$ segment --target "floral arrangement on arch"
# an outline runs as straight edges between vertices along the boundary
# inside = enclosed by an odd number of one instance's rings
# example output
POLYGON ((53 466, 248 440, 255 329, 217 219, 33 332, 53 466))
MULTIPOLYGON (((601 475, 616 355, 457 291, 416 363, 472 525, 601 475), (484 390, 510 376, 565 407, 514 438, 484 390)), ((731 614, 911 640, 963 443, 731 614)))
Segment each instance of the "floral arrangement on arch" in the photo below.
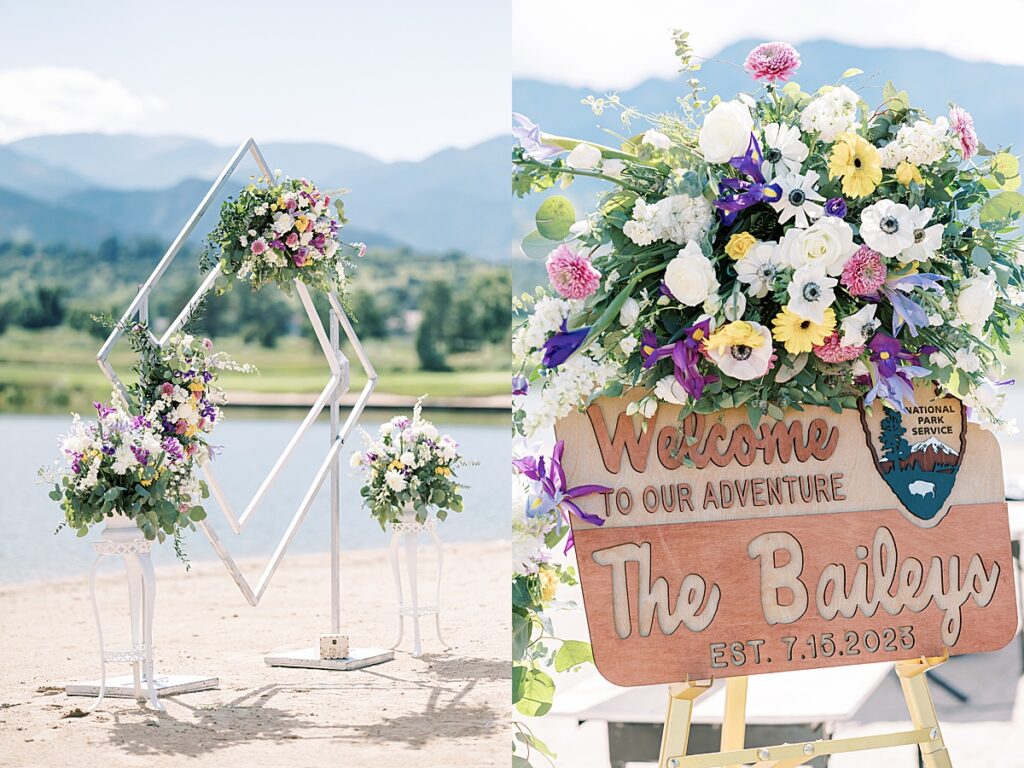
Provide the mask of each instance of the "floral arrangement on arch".
MULTIPOLYGON (((683 405, 684 414, 744 406, 752 423, 810 405, 844 409, 877 401, 899 410, 912 401, 914 379, 932 380, 967 403, 975 421, 998 426, 1004 386, 1001 361, 1020 326, 1024 282, 1017 229, 1024 207, 1016 156, 987 148, 978 140, 970 113, 954 104, 946 115, 929 117, 891 83, 871 102, 848 85, 862 72, 848 69, 837 82, 808 93, 790 79, 801 63, 795 48, 777 41, 755 47, 744 64, 758 89, 727 100, 708 97, 694 76, 676 114, 642 115, 613 96, 586 100, 596 114, 618 109, 626 136, 618 147, 549 135, 523 115, 515 115, 514 192, 521 197, 587 176, 608 183, 594 210, 579 218, 565 196, 548 197, 537 212, 537 229, 522 242, 525 253, 545 258, 551 285, 516 305, 524 317, 512 342, 520 370, 516 391, 538 383, 544 392, 517 421, 528 435, 602 394, 617 395, 630 386, 648 390, 633 411, 650 418, 663 402, 683 405), (648 124, 640 133, 631 124, 641 119, 648 124)), ((696 69, 685 33, 676 34, 684 71, 696 69)))
POLYGON ((208 496, 207 486, 195 476, 194 462, 179 439, 164 434, 162 423, 163 408, 157 403, 137 415, 121 405, 110 406, 96 402, 97 419, 88 423, 75 413, 68 433, 60 438, 61 458, 55 466, 40 470, 40 477, 54 485, 49 495, 64 510, 65 520, 58 529, 66 525, 76 530, 78 536, 86 536, 90 527, 118 514, 133 518, 146 539, 162 541, 172 535, 178 557, 185 560, 181 547, 181 532, 207 517, 200 501, 208 496))
POLYGON ((226 394, 216 381, 222 371, 256 372, 255 366, 238 363, 222 352, 213 352, 213 342, 207 338, 199 339, 191 334, 180 332, 173 334, 163 346, 157 344, 146 325, 134 322, 126 331, 126 336, 138 359, 132 369, 137 378, 129 389, 130 400, 142 410, 154 409, 162 435, 178 440, 187 456, 199 466, 210 458, 211 449, 208 439, 214 427, 222 418, 221 406, 227 402, 226 394))
MULTIPOLYGON (((226 279, 234 276, 247 281, 254 290, 273 283, 289 293, 293 280, 298 279, 311 287, 326 291, 336 288, 343 294, 351 265, 350 254, 363 256, 366 247, 363 243, 345 244, 337 236, 346 222, 342 201, 323 192, 307 179, 281 179, 277 171, 274 181, 263 177, 249 184, 234 198, 229 197, 222 205, 220 219, 206 239, 201 256, 201 264, 205 271, 218 262, 226 279)), ((217 287, 223 291, 231 284, 226 281, 217 287)))
POLYGON ((412 418, 398 415, 381 425, 375 439, 364 431, 364 450, 352 454, 351 465, 363 473, 365 482, 360 491, 364 503, 383 529, 389 524, 401 522, 403 510, 413 510, 417 522, 424 523, 432 507, 437 520, 444 521, 449 511, 459 512, 463 510, 462 486, 457 479, 457 470, 469 463, 460 452, 458 443, 449 435, 442 435, 431 422, 422 417, 422 397, 414 406, 412 418))

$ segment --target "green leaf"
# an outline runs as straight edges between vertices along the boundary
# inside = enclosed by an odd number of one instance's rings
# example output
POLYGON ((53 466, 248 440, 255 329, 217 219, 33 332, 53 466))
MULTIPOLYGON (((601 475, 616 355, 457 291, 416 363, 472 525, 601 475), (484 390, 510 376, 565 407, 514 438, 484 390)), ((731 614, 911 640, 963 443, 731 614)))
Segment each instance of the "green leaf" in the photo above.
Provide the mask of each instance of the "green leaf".
POLYGON ((849 68, 842 73, 840 79, 845 79, 859 75, 863 74, 863 70, 858 68, 849 68))
POLYGON ((982 246, 978 245, 973 248, 971 255, 972 260, 975 265, 981 269, 986 269, 991 264, 992 260, 990 253, 982 246))
POLYGON ((527 716, 538 717, 545 715, 551 709, 555 688, 555 684, 551 677, 539 669, 526 669, 520 687, 520 697, 515 705, 518 711, 527 716))
POLYGON ((554 660, 556 671, 563 672, 585 663, 594 663, 592 648, 589 643, 576 640, 566 640, 556 653, 554 660))
POLYGON ((1017 192, 1007 191, 995 195, 982 206, 980 213, 980 219, 981 223, 987 223, 1019 217, 1024 211, 1024 196, 1017 192))
POLYGON ((195 522, 199 522, 207 517, 205 510, 201 507, 197 506, 193 506, 188 512, 189 519, 195 522))
POLYGON ((1009 191, 1015 191, 1020 187, 1021 183, 1018 158, 1009 153, 998 153, 991 158, 991 175, 982 178, 982 184, 990 190, 999 189, 1009 191))
POLYGON ((513 659, 520 659, 524 657, 527 648, 530 644, 533 630, 533 622, 527 617, 525 617, 518 613, 513 613, 512 642, 512 647, 513 659))
POLYGON ((570 228, 576 219, 575 210, 569 199, 561 195, 556 195, 546 199, 539 208, 536 214, 535 219, 537 230, 543 237, 553 241, 563 241, 569 234, 570 228))
POLYGON ((538 231, 534 230, 522 239, 520 246, 521 250, 528 259, 535 260, 545 260, 555 246, 551 240, 541 235, 538 231))

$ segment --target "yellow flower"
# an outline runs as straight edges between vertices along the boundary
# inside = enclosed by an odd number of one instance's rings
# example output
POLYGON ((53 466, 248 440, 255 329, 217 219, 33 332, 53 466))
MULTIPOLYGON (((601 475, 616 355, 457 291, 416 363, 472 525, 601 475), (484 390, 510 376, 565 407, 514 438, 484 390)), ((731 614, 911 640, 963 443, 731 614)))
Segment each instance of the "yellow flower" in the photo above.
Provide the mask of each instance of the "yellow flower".
POLYGON ((882 179, 881 161, 877 149, 865 139, 852 133, 844 133, 838 138, 833 147, 829 163, 829 179, 842 177, 842 192, 849 197, 865 197, 871 194, 882 179))
POLYGON ((780 313, 772 320, 774 340, 784 343, 785 350, 792 354, 797 354, 812 351, 813 347, 822 344, 833 332, 836 325, 835 311, 831 307, 825 310, 825 322, 820 324, 804 318, 784 307, 780 313))
POLYGON ((197 431, 197 425, 189 425, 185 432, 185 436, 189 438, 193 437, 197 431))
POLYGON ((751 248, 756 244, 757 240, 748 232, 739 232, 731 236, 725 247, 725 252, 728 256, 737 261, 745 257, 751 248))
POLYGON ((297 231, 301 233, 305 231, 308 226, 309 222, 303 215, 295 219, 294 227, 297 231))
POLYGON ((754 348, 764 344, 764 337, 754 329, 752 325, 745 321, 734 321, 720 327, 707 338, 706 347, 710 350, 717 352, 724 352, 727 348, 735 346, 742 346, 754 348))
POLYGON ((446 467, 438 467, 434 470, 436 474, 446 477, 451 474, 451 470, 446 467))
POLYGON ((906 160, 898 164, 895 170, 896 181, 903 186, 909 186, 911 182, 915 182, 920 185, 923 185, 923 180, 919 168, 915 165, 906 160))
POLYGON ((396 459, 389 464, 388 469, 391 470, 400 470, 404 469, 404 464, 396 459))
POLYGON ((543 602, 547 603, 553 600, 556 594, 559 581, 556 574, 552 570, 545 568, 541 568, 538 574, 541 586, 541 597, 543 602))

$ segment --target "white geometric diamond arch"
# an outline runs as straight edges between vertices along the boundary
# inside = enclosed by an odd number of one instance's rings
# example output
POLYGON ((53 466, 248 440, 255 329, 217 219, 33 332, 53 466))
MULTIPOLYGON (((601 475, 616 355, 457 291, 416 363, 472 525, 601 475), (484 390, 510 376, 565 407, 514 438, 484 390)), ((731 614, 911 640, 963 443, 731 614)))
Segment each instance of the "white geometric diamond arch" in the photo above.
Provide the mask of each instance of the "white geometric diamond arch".
MULTIPOLYGON (((326 384, 256 492, 239 516, 220 486, 212 462, 207 461, 202 468, 211 491, 234 534, 241 534, 298 445, 326 406, 330 413, 330 444, 324 457, 275 550, 254 586, 243 575, 226 547, 206 520, 198 523, 245 598, 253 606, 257 605, 324 483, 329 478, 331 502, 331 599, 332 634, 340 634, 340 451, 356 425, 376 384, 377 376, 336 294, 332 291, 327 294, 330 307, 328 330, 324 328, 305 283, 295 279, 296 290, 326 359, 330 375, 326 384), (343 331, 367 377, 366 382, 343 423, 340 418, 340 399, 349 389, 350 362, 341 350, 339 328, 343 331)), ((97 354, 97 363, 122 399, 127 402, 127 390, 109 361, 110 354, 127 324, 135 321, 148 322, 149 298, 160 279, 245 156, 249 153, 265 177, 274 178, 256 142, 250 138, 241 144, 163 256, 97 354)), ((394 653, 353 648, 350 659, 334 664, 313 663, 307 648, 281 663, 296 666, 345 669, 388 660, 394 653)), ((150 335, 161 347, 186 324, 204 297, 214 286, 221 272, 219 264, 207 274, 194 294, 159 339, 150 335)))

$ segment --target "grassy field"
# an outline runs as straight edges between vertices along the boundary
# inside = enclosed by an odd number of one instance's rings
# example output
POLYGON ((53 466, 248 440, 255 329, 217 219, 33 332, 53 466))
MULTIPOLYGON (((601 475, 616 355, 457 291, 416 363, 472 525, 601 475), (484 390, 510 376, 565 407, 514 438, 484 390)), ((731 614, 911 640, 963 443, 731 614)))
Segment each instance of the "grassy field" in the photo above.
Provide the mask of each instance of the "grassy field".
MULTIPOLYGON (((0 338, 0 412, 57 412, 86 409, 93 400, 109 398, 110 389, 94 358, 101 344, 95 337, 63 327, 33 331, 11 327, 0 338)), ((449 356, 450 372, 420 371, 411 337, 396 337, 381 341, 369 341, 364 346, 379 375, 378 392, 415 396, 426 394, 441 397, 494 395, 508 392, 508 352, 504 347, 492 346, 476 352, 449 356)), ((238 338, 216 339, 217 348, 229 352, 236 360, 257 366, 259 374, 225 374, 221 380, 227 390, 270 393, 318 392, 327 380, 327 366, 320 348, 310 338, 286 337, 273 349, 245 344, 238 338)), ((111 359, 113 366, 127 382, 133 356, 126 343, 118 344, 111 359)), ((366 379, 353 353, 348 354, 352 364, 352 387, 359 387, 366 379)))

